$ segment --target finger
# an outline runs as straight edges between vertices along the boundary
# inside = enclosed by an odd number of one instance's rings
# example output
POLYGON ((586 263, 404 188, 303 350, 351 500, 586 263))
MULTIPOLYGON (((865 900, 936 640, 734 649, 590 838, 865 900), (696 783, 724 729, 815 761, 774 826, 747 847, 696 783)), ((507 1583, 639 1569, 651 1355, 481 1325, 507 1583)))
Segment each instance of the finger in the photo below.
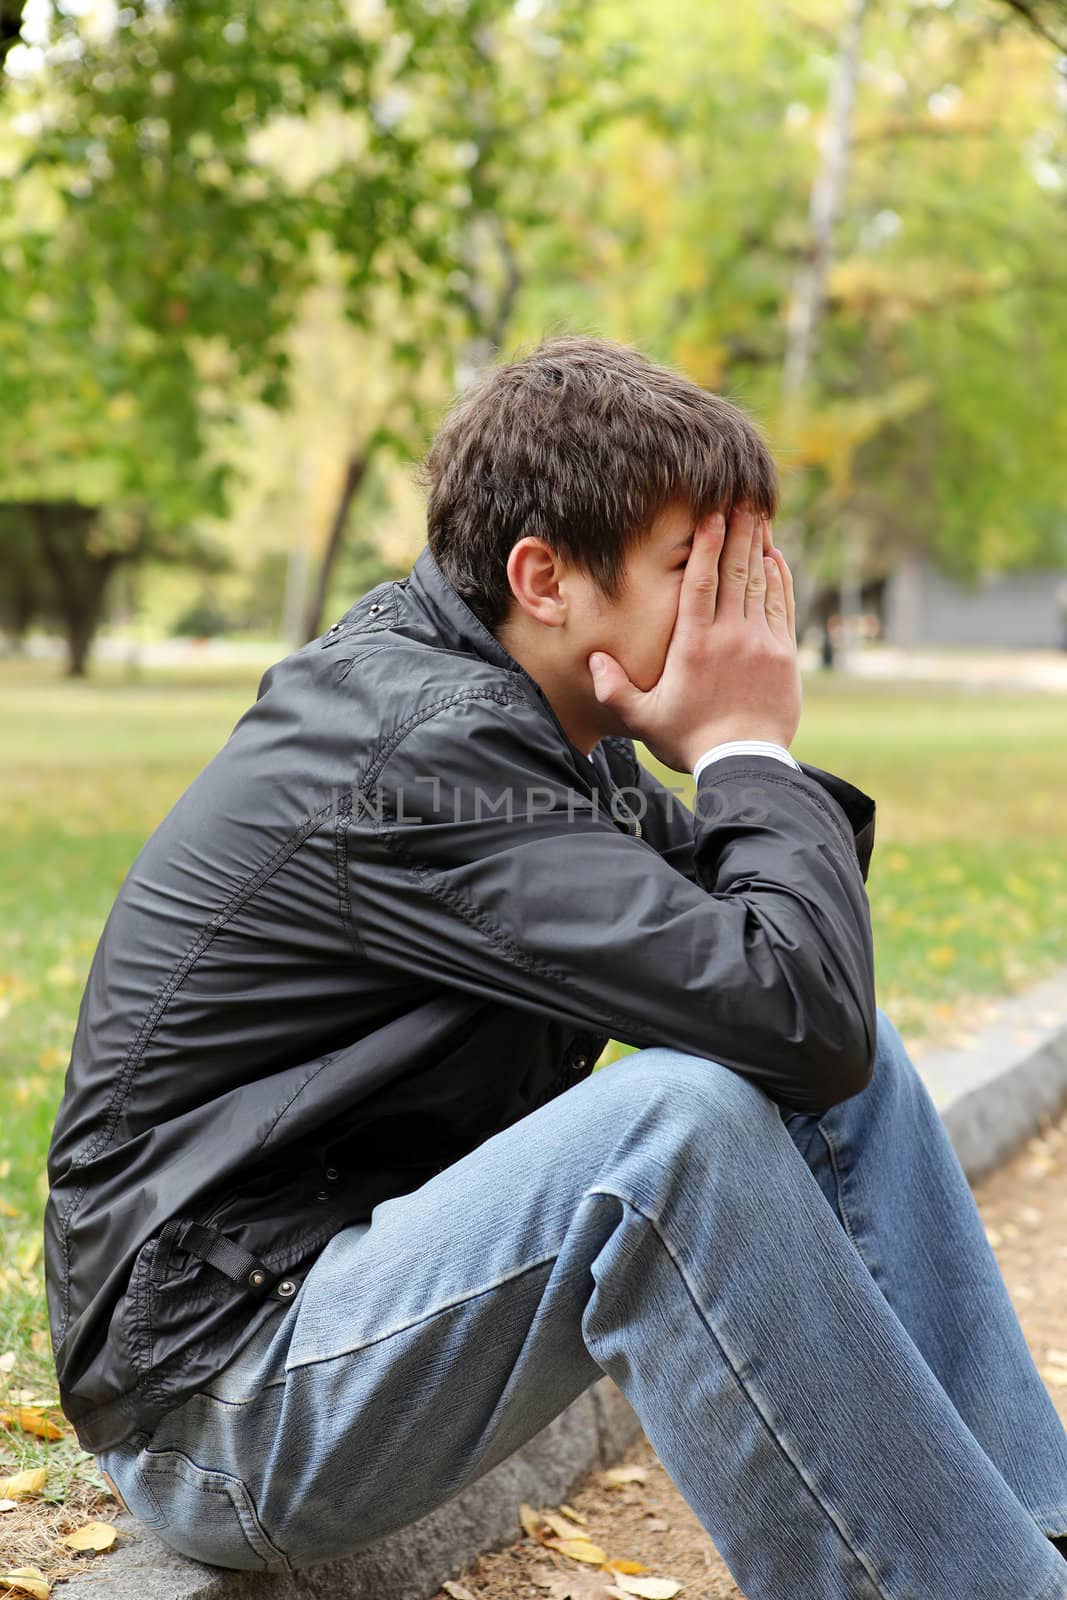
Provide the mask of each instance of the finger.
POLYGON ((769 517, 762 518, 763 532, 763 555, 768 556, 773 556, 774 551, 773 542, 773 530, 769 517))
POLYGON ((788 614, 783 577, 778 562, 772 557, 762 557, 765 573, 766 588, 765 613, 768 626, 774 634, 786 642, 791 642, 791 631, 788 614))
POLYGON ((766 595, 766 576, 762 551, 763 543, 763 528, 762 517, 754 520, 749 551, 749 570, 745 596, 745 614, 747 618, 761 617, 764 611, 766 595))
POLYGON ((741 621, 745 614, 745 597, 749 582, 752 544, 757 532, 756 519, 748 507, 743 505, 734 508, 731 513, 718 566, 718 592, 715 616, 716 621, 728 620, 741 621))
POLYGON ((592 652, 587 662, 593 682, 594 693, 601 704, 610 705, 625 719, 627 713, 632 714, 636 704, 645 695, 632 682, 620 664, 611 656, 602 651, 592 652))
POLYGON ((694 531, 693 542, 683 575, 672 641, 677 637, 683 645, 692 645, 702 638, 715 619, 720 577, 720 562, 725 534, 725 519, 722 513, 715 513, 700 522, 694 531))
POLYGON ((783 554, 772 546, 772 554, 781 572, 786 603, 789 626, 794 643, 796 642, 795 619, 795 600, 792 574, 783 554))

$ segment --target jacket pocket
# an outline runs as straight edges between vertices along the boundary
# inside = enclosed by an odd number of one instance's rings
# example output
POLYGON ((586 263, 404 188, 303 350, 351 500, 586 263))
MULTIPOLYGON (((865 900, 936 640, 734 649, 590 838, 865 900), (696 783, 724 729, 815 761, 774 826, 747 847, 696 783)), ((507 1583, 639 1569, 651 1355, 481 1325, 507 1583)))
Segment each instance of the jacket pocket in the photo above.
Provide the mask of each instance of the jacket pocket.
POLYGON ((287 1180, 276 1171, 223 1192, 200 1216, 174 1216, 143 1244, 134 1261, 122 1315, 121 1338, 141 1396, 159 1414, 205 1386, 283 1301, 294 1298, 307 1268, 341 1223, 334 1206, 302 1195, 310 1184, 302 1174, 287 1180), (265 1268, 265 1282, 256 1288, 234 1262, 265 1268))

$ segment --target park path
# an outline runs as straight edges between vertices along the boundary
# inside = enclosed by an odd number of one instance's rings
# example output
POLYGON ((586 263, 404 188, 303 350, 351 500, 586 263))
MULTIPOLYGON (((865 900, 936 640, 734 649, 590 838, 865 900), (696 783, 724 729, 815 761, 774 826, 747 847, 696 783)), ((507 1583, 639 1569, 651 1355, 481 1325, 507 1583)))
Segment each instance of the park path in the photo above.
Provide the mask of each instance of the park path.
MULTIPOLYGON (((996 1255, 1032 1353, 1061 1416, 1067 1426, 1067 1113, 1044 1125, 1005 1165, 972 1186, 987 1234, 996 1255)), ((589 1474, 566 1503, 587 1519, 582 1531, 610 1556, 643 1562, 649 1574, 681 1582, 677 1600, 744 1600, 709 1537, 667 1475, 650 1444, 643 1437, 628 1449, 620 1464, 644 1469, 644 1480, 611 1486, 602 1473, 589 1474)), ((565 1590, 552 1591, 532 1578, 581 1573, 591 1587, 579 1591, 582 1600, 600 1600, 590 1582, 596 1569, 565 1558, 525 1535, 509 1547, 480 1557, 468 1571, 452 1575, 452 1600, 466 1593, 480 1600, 564 1600, 565 1590)), ((441 1589, 434 1600, 448 1600, 449 1590, 441 1589)))

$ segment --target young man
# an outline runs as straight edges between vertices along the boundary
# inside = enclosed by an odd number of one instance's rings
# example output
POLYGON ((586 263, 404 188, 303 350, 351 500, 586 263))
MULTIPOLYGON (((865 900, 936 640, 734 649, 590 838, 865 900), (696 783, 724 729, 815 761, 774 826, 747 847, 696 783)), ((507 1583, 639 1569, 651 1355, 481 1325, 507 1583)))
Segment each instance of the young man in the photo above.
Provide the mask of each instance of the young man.
POLYGON ((596 340, 562 339, 490 374, 449 416, 429 453, 429 540, 406 579, 377 585, 322 636, 270 668, 228 740, 150 836, 121 888, 92 965, 50 1153, 45 1265, 63 1408, 135 1514, 177 1550, 230 1568, 295 1570, 360 1547, 447 1501, 535 1434, 604 1372, 617 1382, 749 1599, 1048 1600, 1067 1594, 1067 1571, 1050 1539, 1067 1531, 1067 1437, 1034 1367, 958 1160, 894 1026, 876 1005, 866 879, 875 803, 846 781, 789 755, 801 704, 790 572, 769 538, 777 484, 766 446, 738 409, 629 351, 596 340), (697 774, 692 812, 635 757, 633 737, 679 774, 697 774), (594 1074, 609 1037, 639 1048, 594 1074))

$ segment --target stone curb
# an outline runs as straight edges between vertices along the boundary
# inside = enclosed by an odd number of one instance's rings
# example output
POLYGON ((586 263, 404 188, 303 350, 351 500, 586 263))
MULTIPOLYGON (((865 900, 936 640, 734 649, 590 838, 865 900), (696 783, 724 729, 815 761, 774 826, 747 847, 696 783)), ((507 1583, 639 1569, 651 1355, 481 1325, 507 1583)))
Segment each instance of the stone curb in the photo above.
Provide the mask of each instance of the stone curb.
MULTIPOLYGON (((477 1554, 504 1546, 519 1536, 519 1503, 557 1506, 590 1469, 611 1465, 641 1433, 640 1421, 610 1377, 596 1382, 520 1450, 432 1514, 355 1554, 292 1574, 233 1572, 176 1555, 125 1512, 110 1519, 125 1538, 120 1546, 81 1575, 58 1582, 53 1591, 60 1600, 249 1600, 263 1595, 290 1600, 430 1600, 445 1579, 460 1572, 477 1554)), ((1066 971, 1021 995, 997 1002, 995 1019, 963 1046, 916 1056, 916 1067, 929 1088, 967 1177, 973 1183, 1003 1162, 1067 1103, 1067 975, 1066 971)))
POLYGON ((200 1563, 173 1552, 126 1512, 108 1518, 124 1537, 121 1544, 78 1576, 57 1581, 52 1593, 60 1600, 257 1600, 261 1595, 280 1600, 427 1600, 480 1553, 507 1545, 521 1534, 518 1511, 521 1502, 556 1507, 590 1469, 611 1465, 641 1432, 640 1421, 616 1385, 606 1376, 598 1380, 521 1449, 433 1513, 354 1554, 293 1573, 238 1572, 200 1563))
POLYGON ((963 1045, 916 1055, 916 1065, 929 1089, 966 1174, 972 1185, 1005 1161, 1067 1105, 1067 969, 1019 994, 982 1004, 982 1027, 963 1045))

